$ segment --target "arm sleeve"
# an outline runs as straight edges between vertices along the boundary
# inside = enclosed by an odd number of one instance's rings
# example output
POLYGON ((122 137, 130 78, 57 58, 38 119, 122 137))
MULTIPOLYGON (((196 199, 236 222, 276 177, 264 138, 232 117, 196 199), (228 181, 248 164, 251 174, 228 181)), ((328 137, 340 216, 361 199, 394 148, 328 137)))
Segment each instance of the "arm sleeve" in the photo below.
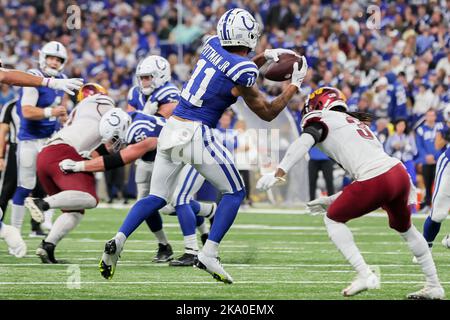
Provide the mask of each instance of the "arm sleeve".
POLYGON ((292 143, 288 149, 283 159, 279 165, 278 168, 282 169, 284 172, 288 172, 293 166, 307 154, 310 149, 315 143, 315 138, 310 134, 304 132, 301 136, 292 143))
POLYGON ((24 106, 26 105, 37 106, 37 102, 39 97, 39 94, 37 89, 33 87, 23 87, 22 90, 23 90, 21 100, 21 105, 24 106))

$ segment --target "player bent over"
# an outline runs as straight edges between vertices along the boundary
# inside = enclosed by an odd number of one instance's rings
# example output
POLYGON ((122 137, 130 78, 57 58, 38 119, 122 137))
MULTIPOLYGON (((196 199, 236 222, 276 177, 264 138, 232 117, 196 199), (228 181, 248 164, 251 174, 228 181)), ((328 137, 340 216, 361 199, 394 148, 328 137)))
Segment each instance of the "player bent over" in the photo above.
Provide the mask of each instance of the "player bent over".
POLYGON ((336 88, 322 87, 311 93, 303 110, 304 116, 302 120, 303 134, 291 145, 276 172, 262 176, 256 186, 265 191, 284 178, 286 174, 315 144, 353 176, 354 182, 346 187, 343 192, 327 198, 315 200, 308 204, 313 207, 327 207, 324 221, 330 238, 347 260, 357 272, 357 278, 342 292, 344 296, 352 296, 362 291, 379 287, 380 281, 378 277, 367 265, 355 244, 351 232, 345 223, 350 220, 364 215, 380 207, 387 211, 390 227, 398 231, 418 260, 426 279, 425 287, 419 291, 408 295, 409 299, 444 299, 444 291, 439 281, 435 265, 425 240, 411 222, 411 213, 408 204, 411 185, 409 176, 404 166, 396 159, 387 155, 373 133, 362 121, 368 120, 365 114, 359 113, 349 113, 344 94, 336 88))
MULTIPOLYGON (((270 102, 263 97, 255 83, 259 73, 257 65, 247 57, 250 51, 255 49, 260 33, 258 24, 250 13, 242 9, 233 9, 228 11, 221 17, 217 26, 218 36, 212 36, 206 40, 192 76, 183 88, 180 101, 173 114, 169 119, 160 134, 149 196, 138 201, 132 208, 115 237, 108 242, 101 262, 105 270, 113 270, 126 240, 147 217, 166 205, 170 200, 171 192, 178 181, 178 176, 186 163, 191 165, 224 195, 218 206, 208 239, 197 257, 196 266, 210 273, 216 280, 231 284, 234 280, 224 269, 218 256, 219 243, 233 223, 241 203, 245 196, 245 186, 230 153, 222 143, 215 138, 212 132, 223 112, 241 96, 252 111, 264 120, 271 121, 282 111, 289 101, 299 90, 307 69, 307 63, 303 57, 301 70, 296 62, 293 67, 291 83, 279 96, 270 102)), ((265 52, 262 63, 276 58, 287 50, 274 49, 265 52)))
MULTIPOLYGON (((185 165, 180 175, 176 188, 173 192, 172 200, 170 204, 160 210, 162 213, 170 214, 176 211, 184 237, 185 253, 180 257, 175 260, 170 261, 169 265, 174 266, 192 266, 199 250, 196 237, 195 230, 197 226, 202 236, 202 242, 206 241, 208 234, 207 228, 204 222, 204 216, 210 219, 214 216, 216 204, 203 203, 192 200, 193 196, 199 189, 204 182, 204 178, 190 165, 185 165)), ((125 135, 125 139, 128 146, 113 156, 117 159, 113 163, 108 165, 109 168, 114 168, 128 164, 138 159, 146 163, 147 166, 153 168, 158 137, 165 123, 165 119, 159 116, 149 115, 139 112, 131 112, 130 115, 132 122, 125 135)), ((103 158, 96 158, 91 160, 77 162, 70 160, 65 160, 60 163, 60 168, 65 172, 96 172, 105 170, 106 164, 103 158)), ((149 216, 159 221, 159 230, 163 231, 163 223, 158 211, 149 216)), ((108 122, 104 123, 100 123, 101 134, 104 128, 111 126, 108 122)), ((111 270, 111 272, 106 272, 106 278, 111 279, 115 270, 111 270)), ((161 257, 159 250, 154 262, 162 262, 155 260, 161 257)), ((110 139, 105 133, 103 139, 110 139)), ((171 256, 167 256, 166 263, 171 256)))
POLYGON ((37 157, 37 173, 43 187, 49 196, 43 199, 27 197, 25 201, 26 207, 35 215, 42 215, 43 211, 50 209, 60 209, 64 212, 57 218, 49 234, 42 242, 36 251, 43 263, 58 263, 54 255, 55 248, 59 241, 79 224, 84 214, 84 210, 96 207, 98 201, 95 186, 95 176, 91 173, 82 173, 64 174, 59 167, 59 162, 65 159, 71 159, 75 161, 84 160, 84 156, 99 148, 102 143, 102 138, 99 132, 99 124, 102 117, 107 115, 114 122, 117 136, 121 133, 121 129, 128 126, 129 116, 123 111, 114 107, 114 101, 108 96, 104 88, 96 84, 86 84, 81 88, 78 96, 81 100, 76 106, 70 115, 65 126, 48 140, 46 144, 37 157))

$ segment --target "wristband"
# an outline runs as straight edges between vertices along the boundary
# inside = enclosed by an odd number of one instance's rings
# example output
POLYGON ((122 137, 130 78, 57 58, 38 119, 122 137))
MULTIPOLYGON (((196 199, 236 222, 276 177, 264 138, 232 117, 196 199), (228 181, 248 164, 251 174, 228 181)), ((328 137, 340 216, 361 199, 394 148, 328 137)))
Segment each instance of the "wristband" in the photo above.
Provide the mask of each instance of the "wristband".
POLYGON ((50 82, 51 78, 43 78, 42 85, 42 86, 47 87, 48 87, 50 82))
POLYGON ((112 154, 103 156, 104 165, 105 171, 113 169, 124 166, 125 164, 121 156, 120 152, 119 152, 112 154))
POLYGON ((45 118, 49 118, 52 117, 52 108, 50 107, 46 107, 48 108, 44 108, 44 116, 45 118))

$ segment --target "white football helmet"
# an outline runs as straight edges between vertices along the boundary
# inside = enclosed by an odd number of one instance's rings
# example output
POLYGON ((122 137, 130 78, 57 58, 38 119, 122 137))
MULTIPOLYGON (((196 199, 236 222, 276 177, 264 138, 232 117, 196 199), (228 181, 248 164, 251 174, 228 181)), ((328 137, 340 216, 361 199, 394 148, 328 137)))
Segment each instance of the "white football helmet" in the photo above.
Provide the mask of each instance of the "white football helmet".
POLYGON ((159 88, 171 79, 171 74, 170 65, 168 61, 164 58, 156 55, 152 55, 147 57, 139 63, 136 69, 136 75, 139 86, 141 91, 144 95, 148 95, 152 93, 155 89, 159 88), (143 76, 151 76, 152 78, 150 86, 144 87, 142 83, 140 77, 143 76))
POLYGON ((41 70, 45 73, 50 76, 57 76, 63 69, 67 61, 67 52, 64 46, 59 42, 55 41, 51 41, 43 46, 39 53, 39 65, 41 70), (63 61, 60 67, 57 69, 50 68, 47 64, 46 61, 47 56, 53 56, 61 58, 63 61))
POLYGON ((250 48, 252 51, 255 50, 260 33, 260 26, 249 12, 243 9, 231 9, 224 13, 217 24, 217 33, 222 46, 242 46, 250 48))
POLYGON ((110 144, 112 148, 115 152, 118 152, 123 144, 126 142, 126 134, 129 127, 131 123, 131 118, 126 112, 119 108, 113 108, 107 112, 103 115, 100 121, 99 128, 99 132, 102 138, 102 143, 110 144))

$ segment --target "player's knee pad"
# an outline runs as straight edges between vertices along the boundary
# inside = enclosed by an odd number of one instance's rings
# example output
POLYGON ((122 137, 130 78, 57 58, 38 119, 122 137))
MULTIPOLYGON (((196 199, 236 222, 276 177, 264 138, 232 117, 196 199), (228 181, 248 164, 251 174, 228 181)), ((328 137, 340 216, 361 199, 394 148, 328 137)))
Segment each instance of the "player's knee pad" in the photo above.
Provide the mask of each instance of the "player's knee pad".
POLYGON ((35 168, 30 168, 20 167, 18 173, 18 185, 24 188, 32 190, 35 188, 36 184, 36 175, 35 168))
POLYGON ((438 223, 441 223, 447 218, 448 214, 448 207, 446 208, 442 206, 441 206, 436 202, 433 207, 432 209, 431 216, 431 220, 438 223))
POLYGON ((167 204, 167 205, 160 209, 159 212, 160 213, 166 215, 176 215, 175 209, 173 205, 171 204, 167 204))
POLYGON ((12 199, 13 200, 13 204, 18 205, 24 205, 24 201, 26 197, 28 197, 32 190, 19 186, 16 189, 16 190, 12 199))

